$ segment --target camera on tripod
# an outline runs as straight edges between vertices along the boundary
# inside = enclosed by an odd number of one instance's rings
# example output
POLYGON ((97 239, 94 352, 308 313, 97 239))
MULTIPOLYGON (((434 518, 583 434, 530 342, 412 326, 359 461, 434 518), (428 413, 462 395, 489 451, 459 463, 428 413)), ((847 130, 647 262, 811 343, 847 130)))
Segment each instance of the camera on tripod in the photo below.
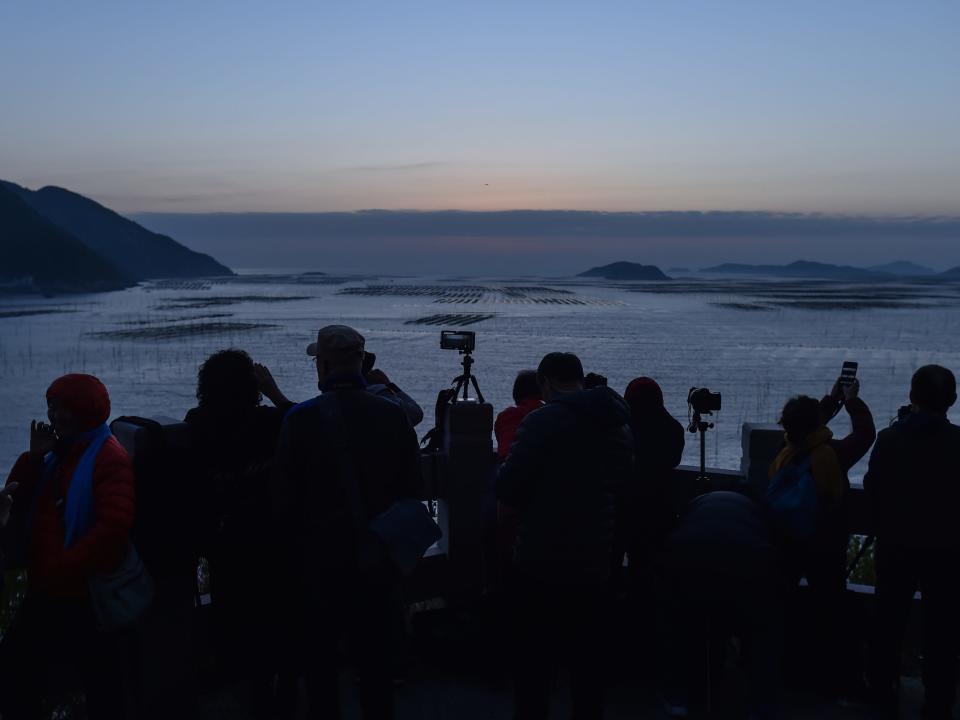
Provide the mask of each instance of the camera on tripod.
POLYGON ((714 423, 703 420, 702 415, 710 415, 721 410, 721 394, 712 392, 708 389, 693 387, 688 391, 688 408, 690 415, 690 421, 688 427, 690 433, 699 433, 700 447, 700 471, 697 481, 702 490, 710 486, 710 479, 706 472, 706 454, 705 437, 706 431, 714 427, 714 423))
POLYGON ((463 353, 469 353, 474 351, 476 347, 476 334, 472 331, 441 331, 441 349, 452 350, 457 350, 463 353))
POLYGON ((710 414, 721 411, 721 394, 712 392, 708 389, 694 387, 689 390, 687 402, 690 407, 695 413, 704 414, 710 414))

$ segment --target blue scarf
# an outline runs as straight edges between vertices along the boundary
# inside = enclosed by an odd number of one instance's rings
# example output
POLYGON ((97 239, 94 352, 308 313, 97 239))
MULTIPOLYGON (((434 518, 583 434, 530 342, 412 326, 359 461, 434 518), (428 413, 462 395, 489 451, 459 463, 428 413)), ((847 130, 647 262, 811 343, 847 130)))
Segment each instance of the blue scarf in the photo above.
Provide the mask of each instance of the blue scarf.
MULTIPOLYGON (((65 534, 64 548, 69 548, 92 527, 94 521, 93 472, 96 458, 104 443, 112 435, 108 425, 105 423, 93 430, 77 434, 70 439, 70 445, 90 441, 80 458, 71 478, 67 494, 64 514, 65 534)), ((55 452, 50 452, 45 459, 42 483, 54 473, 59 460, 55 452)), ((42 484, 35 496, 38 497, 42 491, 42 484)))

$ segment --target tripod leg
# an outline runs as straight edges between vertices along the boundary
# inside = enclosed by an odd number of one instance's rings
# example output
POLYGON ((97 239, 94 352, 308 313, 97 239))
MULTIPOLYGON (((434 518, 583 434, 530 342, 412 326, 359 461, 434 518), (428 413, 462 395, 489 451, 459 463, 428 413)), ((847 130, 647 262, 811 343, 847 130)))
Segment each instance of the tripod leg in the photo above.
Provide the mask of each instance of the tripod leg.
POLYGON ((471 375, 470 379, 475 390, 476 391, 477 397, 480 403, 484 403, 485 401, 481 391, 480 390, 476 377, 471 375))

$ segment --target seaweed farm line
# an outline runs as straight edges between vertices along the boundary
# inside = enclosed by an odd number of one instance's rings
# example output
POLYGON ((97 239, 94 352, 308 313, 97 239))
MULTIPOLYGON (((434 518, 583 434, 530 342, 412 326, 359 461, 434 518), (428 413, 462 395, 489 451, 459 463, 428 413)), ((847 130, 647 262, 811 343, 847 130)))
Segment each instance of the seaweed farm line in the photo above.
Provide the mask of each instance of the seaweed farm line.
MULTIPOLYGON (((785 398, 796 393, 819 395, 828 390, 845 359, 859 361, 863 395, 882 428, 906 401, 910 375, 921 364, 936 362, 960 371, 960 286, 944 282, 850 283, 746 280, 680 280, 668 283, 626 283, 536 278, 431 278, 335 277, 314 273, 275 275, 259 273, 224 279, 155 282, 115 293, 60 297, 0 295, 0 377, 5 411, 0 419, 0 479, 6 476, 18 453, 27 448, 29 421, 45 414, 44 392, 51 379, 66 372, 86 372, 101 376, 112 394, 113 414, 181 418, 194 403, 197 367, 212 351, 239 346, 270 368, 284 392, 293 399, 307 399, 316 393, 315 371, 304 350, 321 324, 350 323, 364 334, 381 370, 422 404, 427 417, 417 431, 422 435, 431 425, 436 393, 460 373, 459 355, 439 348, 440 329, 465 326, 478 333, 474 370, 484 394, 498 411, 509 404, 512 380, 518 370, 535 367, 544 352, 570 350, 581 356, 586 370, 601 373, 621 392, 632 377, 649 374, 661 383, 669 410, 682 421, 687 417, 686 398, 689 387, 707 387, 723 394, 723 408, 708 436, 708 464, 718 467, 739 468, 741 423, 774 422, 785 398)), ((697 440, 688 434, 685 463, 697 462, 697 440)), ((847 431, 843 415, 832 424, 836 433, 847 431)), ((855 480, 863 474, 864 462, 851 473, 855 480)))

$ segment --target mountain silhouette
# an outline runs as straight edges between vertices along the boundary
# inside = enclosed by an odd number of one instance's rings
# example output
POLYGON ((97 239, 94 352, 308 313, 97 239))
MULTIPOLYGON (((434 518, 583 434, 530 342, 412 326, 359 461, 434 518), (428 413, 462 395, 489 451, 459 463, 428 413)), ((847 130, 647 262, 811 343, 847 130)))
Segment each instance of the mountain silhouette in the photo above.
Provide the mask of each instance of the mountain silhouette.
POLYGON ((625 280, 654 281, 671 280, 658 267, 651 265, 646 265, 623 261, 619 261, 603 266, 596 267, 579 274, 578 277, 596 277, 611 280, 625 280))
POLYGON ((41 216, 18 195, 4 186, 0 186, 0 274, 0 282, 14 288, 38 290, 47 293, 70 292, 88 292, 120 289, 134 284, 134 279, 100 256, 71 234, 41 216))
POLYGON ((62 188, 50 186, 34 191, 6 181, 0 181, 0 186, 17 195, 41 216, 72 235, 89 248, 111 262, 125 274, 137 280, 156 278, 179 278, 232 275, 232 271, 208 255, 192 251, 169 237, 155 233, 86 197, 62 188))
POLYGON ((701 269, 702 273, 767 275, 790 278, 857 280, 875 280, 889 278, 890 275, 862 268, 799 260, 786 265, 759 265, 728 263, 701 269))

